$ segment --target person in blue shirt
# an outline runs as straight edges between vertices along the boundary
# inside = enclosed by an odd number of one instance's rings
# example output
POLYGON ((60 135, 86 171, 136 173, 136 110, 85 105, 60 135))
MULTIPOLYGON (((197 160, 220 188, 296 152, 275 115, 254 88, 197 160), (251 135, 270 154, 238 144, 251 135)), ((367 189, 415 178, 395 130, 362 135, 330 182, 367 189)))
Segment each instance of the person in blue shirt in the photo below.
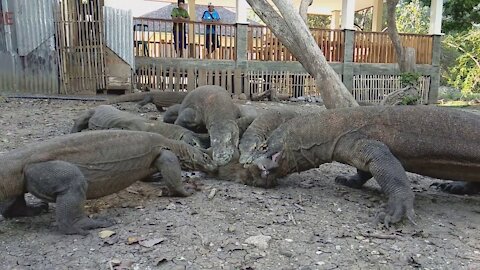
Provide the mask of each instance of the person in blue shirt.
MULTIPOLYGON (((219 37, 216 32, 216 25, 211 24, 207 24, 205 30, 206 37, 205 40, 205 45, 208 52, 209 53, 213 52, 215 49, 220 47, 220 42, 219 37)), ((220 21, 220 17, 218 13, 215 9, 213 4, 209 2, 208 6, 208 10, 205 11, 202 16, 202 21, 207 23, 220 21)))

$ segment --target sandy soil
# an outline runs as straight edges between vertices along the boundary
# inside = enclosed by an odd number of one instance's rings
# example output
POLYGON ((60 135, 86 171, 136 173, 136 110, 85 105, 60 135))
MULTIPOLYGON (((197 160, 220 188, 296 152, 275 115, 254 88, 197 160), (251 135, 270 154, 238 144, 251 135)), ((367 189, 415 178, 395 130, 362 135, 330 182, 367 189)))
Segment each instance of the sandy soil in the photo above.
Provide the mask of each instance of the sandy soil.
MULTIPOLYGON (((1 269, 302 269, 480 269, 480 196, 459 196, 445 194, 429 187, 434 180, 409 173, 410 183, 416 194, 417 227, 405 221, 388 229, 372 225, 373 217, 385 199, 374 181, 369 182, 363 190, 355 190, 337 185, 333 181, 336 175, 355 172, 352 168, 335 162, 300 174, 293 174, 281 181, 278 187, 267 190, 224 181, 193 176, 185 180, 198 185, 197 193, 188 198, 163 197, 161 183, 137 183, 123 191, 101 199, 89 201, 86 207, 89 215, 112 218, 118 223, 107 229, 116 233, 102 240, 99 234, 103 229, 93 230, 89 236, 66 236, 58 233, 55 224, 55 204, 51 204, 49 213, 36 217, 0 220, 0 247, 1 269), (247 244, 249 237, 264 235, 268 246, 247 244)), ((99 104, 94 102, 12 99, 8 103, 0 102, 0 153, 23 145, 68 133, 76 115, 86 109, 99 104)), ((150 117, 157 117, 158 113, 152 105, 138 110, 133 104, 124 104, 118 107, 150 117)), ((304 110, 318 110, 323 108, 317 105, 297 106, 304 110)), ((287 105, 255 103, 255 107, 262 108, 287 105)), ((29 201, 36 200, 30 196, 29 201)))

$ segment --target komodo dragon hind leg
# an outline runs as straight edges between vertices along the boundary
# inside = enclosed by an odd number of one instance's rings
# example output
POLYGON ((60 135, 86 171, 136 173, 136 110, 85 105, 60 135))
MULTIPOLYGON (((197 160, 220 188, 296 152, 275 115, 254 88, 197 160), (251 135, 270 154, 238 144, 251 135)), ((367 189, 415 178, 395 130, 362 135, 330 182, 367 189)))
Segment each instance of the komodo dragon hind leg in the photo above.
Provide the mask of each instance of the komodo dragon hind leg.
POLYGON ((172 152, 168 150, 163 150, 161 154, 157 159, 155 163, 156 168, 160 171, 166 184, 170 191, 172 196, 186 197, 191 195, 191 193, 187 192, 184 187, 182 182, 181 173, 181 168, 180 163, 176 155, 172 152))
POLYGON ((430 186, 436 186, 436 187, 444 192, 461 195, 471 195, 475 194, 480 193, 480 183, 468 182, 459 181, 455 181, 453 182, 434 183, 430 186))
POLYGON ((75 120, 74 119, 74 124, 72 128, 70 133, 74 133, 79 132, 83 130, 88 128, 89 124, 89 121, 95 112, 95 110, 94 109, 90 109, 86 112, 85 112, 81 115, 75 120))
POLYGON ((67 162, 61 161, 49 161, 47 162, 37 163, 29 165, 25 168, 25 178, 27 190, 38 198, 56 202, 56 219, 60 231, 66 234, 75 234, 88 235, 88 229, 107 227, 113 225, 112 221, 101 219, 92 219, 87 217, 84 212, 84 206, 86 199, 87 181, 79 168, 67 162))
MULTIPOLYGON (((383 222, 387 228, 390 223, 397 223, 406 215, 409 220, 415 224, 413 219, 414 215, 413 203, 414 201, 414 196, 413 192, 409 186, 409 182, 405 171, 400 162, 390 151, 386 145, 378 141, 365 139, 352 136, 346 136, 338 141, 334 154, 335 160, 349 164, 361 170, 370 172, 377 182, 381 187, 383 192, 388 196, 388 201, 384 210, 380 211, 376 218, 376 222, 383 222)), ((369 175, 364 175, 363 181, 369 175)))
POLYGON ((0 212, 4 218, 22 217, 35 216, 48 211, 48 202, 43 201, 37 205, 27 205, 23 194, 7 202, 0 205, 0 212))
POLYGON ((371 173, 367 172, 357 169, 357 174, 346 177, 344 176, 337 176, 335 180, 336 183, 353 188, 357 188, 358 189, 362 187, 367 181, 373 177, 371 173))

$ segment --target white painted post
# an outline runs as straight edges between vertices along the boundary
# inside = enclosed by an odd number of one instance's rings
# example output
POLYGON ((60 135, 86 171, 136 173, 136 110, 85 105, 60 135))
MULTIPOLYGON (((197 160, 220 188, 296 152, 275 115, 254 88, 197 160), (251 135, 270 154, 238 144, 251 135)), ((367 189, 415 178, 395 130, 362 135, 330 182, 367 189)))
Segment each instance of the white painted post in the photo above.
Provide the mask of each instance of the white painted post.
POLYGON ((248 23, 247 18, 247 12, 250 7, 246 1, 247 0, 236 0, 236 22, 239 23, 244 24, 248 23))
POLYGON ((334 10, 332 11, 331 20, 331 29, 339 29, 340 27, 340 10, 334 10))
POLYGON ((441 35, 442 14, 443 12, 443 0, 431 0, 431 5, 430 22, 430 26, 429 33, 432 35, 441 35))
POLYGON ((341 13, 342 21, 342 29, 344 29, 355 30, 354 25, 355 5, 355 0, 343 0, 342 3, 342 15, 341 13))
POLYGON ((373 12, 372 25, 372 31, 377 32, 381 32, 383 27, 383 8, 384 8, 383 4, 383 0, 374 0, 373 12))

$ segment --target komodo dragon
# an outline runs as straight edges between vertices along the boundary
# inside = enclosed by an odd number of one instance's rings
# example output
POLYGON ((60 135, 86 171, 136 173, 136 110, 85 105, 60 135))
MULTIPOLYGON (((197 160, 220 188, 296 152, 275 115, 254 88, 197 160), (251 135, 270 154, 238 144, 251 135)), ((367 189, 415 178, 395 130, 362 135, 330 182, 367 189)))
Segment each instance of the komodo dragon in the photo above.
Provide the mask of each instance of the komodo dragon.
POLYGON ((414 196, 409 186, 406 171, 445 180, 467 181, 478 186, 480 182, 480 116, 455 109, 440 108, 424 106, 374 106, 329 110, 307 116, 293 118, 278 128, 284 132, 279 132, 269 138, 262 155, 253 162, 262 170, 261 181, 252 184, 267 187, 275 184, 275 178, 317 167, 321 164, 336 161, 356 167, 358 171, 356 175, 349 177, 337 177, 336 181, 341 184, 356 188, 362 187, 370 178, 374 177, 388 197, 387 207, 377 215, 377 221, 383 221, 386 225, 400 221, 405 214, 412 221, 414 196))
POLYGON ((210 140, 212 149, 212 155, 213 159, 219 166, 227 164, 231 159, 238 147, 239 139, 239 128, 236 122, 240 115, 240 111, 237 106, 233 103, 229 93, 222 87, 210 85, 206 85, 197 88, 193 90, 186 96, 181 105, 178 117, 174 123, 194 131, 201 132, 201 128, 206 128, 210 136, 210 140))
POLYGON ((164 111, 163 107, 168 107, 176 104, 180 104, 187 95, 187 92, 159 91, 161 90, 150 90, 152 91, 144 92, 134 93, 122 95, 108 100, 105 104, 113 104, 125 102, 140 102, 137 104, 141 107, 149 103, 153 103, 159 111, 164 111))
POLYGON ((210 140, 208 134, 197 134, 187 129, 177 125, 165 123, 157 121, 148 120, 140 116, 116 109, 116 108, 110 105, 100 105, 85 112, 78 117, 75 121, 71 133, 79 132, 87 128, 95 130, 112 129, 120 129, 141 131, 157 133, 162 135, 169 139, 180 140, 190 145, 202 148, 206 148, 210 147, 210 140))
POLYGON ((243 164, 252 162, 254 158, 254 153, 258 152, 258 146, 263 145, 270 135, 277 127, 285 122, 290 119, 299 115, 296 111, 287 109, 273 109, 265 112, 256 117, 254 121, 250 124, 240 139, 239 145, 240 155, 239 162, 243 164))
POLYGON ((30 216, 39 214, 44 207, 27 206, 23 194, 29 192, 42 200, 56 203, 56 218, 60 231, 66 234, 88 234, 86 230, 113 225, 108 221, 88 218, 84 213, 83 206, 86 199, 94 199, 120 191, 135 182, 160 171, 173 195, 182 196, 190 195, 182 186, 180 165, 185 168, 210 172, 217 171, 211 158, 199 149, 178 141, 171 140, 157 134, 146 132, 115 130, 104 130, 76 133, 54 138, 43 142, 36 142, 18 149, 0 155, 0 192, 1 212, 4 217, 30 216))

